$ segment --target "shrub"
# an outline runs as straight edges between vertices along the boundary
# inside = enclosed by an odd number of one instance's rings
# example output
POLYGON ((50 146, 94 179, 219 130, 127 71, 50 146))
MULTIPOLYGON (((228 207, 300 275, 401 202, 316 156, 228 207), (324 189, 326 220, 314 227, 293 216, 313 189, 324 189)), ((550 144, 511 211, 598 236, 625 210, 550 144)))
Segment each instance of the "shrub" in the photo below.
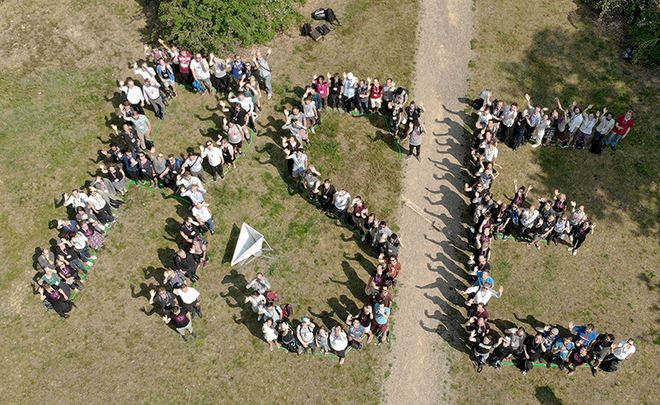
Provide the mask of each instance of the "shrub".
POLYGON ((584 0, 586 3, 597 11, 602 19, 618 19, 624 22, 632 45, 635 49, 635 61, 641 62, 652 66, 656 66, 660 65, 660 40, 657 33, 660 28, 660 0, 584 0))
POLYGON ((161 25, 161 36, 167 40, 193 52, 204 51, 214 51, 219 52, 237 47, 269 42, 278 33, 299 21, 300 16, 295 7, 304 0, 161 0, 158 9, 158 18, 161 25))

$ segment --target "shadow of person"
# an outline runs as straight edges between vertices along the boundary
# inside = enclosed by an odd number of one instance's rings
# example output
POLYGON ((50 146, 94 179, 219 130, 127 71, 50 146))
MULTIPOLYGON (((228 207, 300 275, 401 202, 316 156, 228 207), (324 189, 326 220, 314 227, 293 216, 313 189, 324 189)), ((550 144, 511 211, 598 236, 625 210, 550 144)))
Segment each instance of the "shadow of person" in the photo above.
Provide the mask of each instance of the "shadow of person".
POLYGON ((161 263, 165 268, 172 268, 174 264, 173 260, 174 254, 176 254, 175 250, 171 248, 159 248, 157 251, 158 256, 161 263))
POLYGON ((541 387, 536 387, 535 392, 535 396, 541 405, 562 405, 563 403, 554 393, 552 389, 548 386, 543 386, 541 387))

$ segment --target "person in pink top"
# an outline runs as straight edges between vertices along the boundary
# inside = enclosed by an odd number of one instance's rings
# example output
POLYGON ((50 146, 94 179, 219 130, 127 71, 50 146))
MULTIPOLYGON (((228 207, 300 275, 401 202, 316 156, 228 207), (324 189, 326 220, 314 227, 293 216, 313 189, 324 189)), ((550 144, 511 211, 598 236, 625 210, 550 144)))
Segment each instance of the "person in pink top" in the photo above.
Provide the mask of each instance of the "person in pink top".
POLYGON ((330 84, 323 75, 319 76, 314 76, 312 86, 316 91, 319 95, 321 100, 321 109, 325 109, 327 107, 327 103, 329 94, 329 88, 330 84))
POLYGON ((605 144, 610 146, 613 154, 616 149, 617 144, 628 135, 635 122, 633 118, 633 111, 627 111, 624 115, 620 116, 616 121, 614 127, 605 144))

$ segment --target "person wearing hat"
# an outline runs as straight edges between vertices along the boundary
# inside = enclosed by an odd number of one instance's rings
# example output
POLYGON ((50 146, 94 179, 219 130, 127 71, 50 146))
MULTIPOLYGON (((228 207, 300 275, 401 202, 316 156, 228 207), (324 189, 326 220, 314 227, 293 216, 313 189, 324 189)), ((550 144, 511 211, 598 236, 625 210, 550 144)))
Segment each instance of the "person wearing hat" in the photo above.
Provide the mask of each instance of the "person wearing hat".
POLYGON ((296 329, 296 337, 305 352, 309 349, 313 352, 316 348, 315 336, 314 335, 315 326, 308 317, 304 317, 301 319, 301 323, 296 329))
POLYGON ((500 337, 498 341, 495 345, 489 359, 491 366, 499 370, 501 367, 501 363, 513 353, 513 350, 511 345, 511 341, 510 337, 506 336, 504 337, 500 337))

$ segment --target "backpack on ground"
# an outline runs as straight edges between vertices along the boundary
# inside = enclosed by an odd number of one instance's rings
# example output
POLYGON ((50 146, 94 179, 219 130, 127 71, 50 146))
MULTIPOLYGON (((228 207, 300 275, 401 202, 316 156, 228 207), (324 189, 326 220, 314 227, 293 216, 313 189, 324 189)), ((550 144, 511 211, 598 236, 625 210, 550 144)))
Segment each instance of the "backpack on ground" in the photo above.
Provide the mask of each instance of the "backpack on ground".
POLYGON ((308 23, 304 23, 301 27, 300 31, 302 36, 310 36, 312 32, 312 28, 310 24, 308 23))
POLYGON ((331 32, 331 30, 327 24, 323 24, 319 26, 316 29, 323 37, 331 32))
POLYGON ((312 18, 316 20, 326 20, 327 18, 327 10, 323 8, 319 8, 312 13, 312 18))
POLYGON ((332 24, 341 25, 341 24, 338 20, 333 10, 334 9, 329 8, 325 10, 325 20, 332 24))
POLYGON ((318 41, 323 36, 319 30, 318 31, 318 26, 317 28, 313 30, 310 34, 310 37, 316 41, 318 41))

